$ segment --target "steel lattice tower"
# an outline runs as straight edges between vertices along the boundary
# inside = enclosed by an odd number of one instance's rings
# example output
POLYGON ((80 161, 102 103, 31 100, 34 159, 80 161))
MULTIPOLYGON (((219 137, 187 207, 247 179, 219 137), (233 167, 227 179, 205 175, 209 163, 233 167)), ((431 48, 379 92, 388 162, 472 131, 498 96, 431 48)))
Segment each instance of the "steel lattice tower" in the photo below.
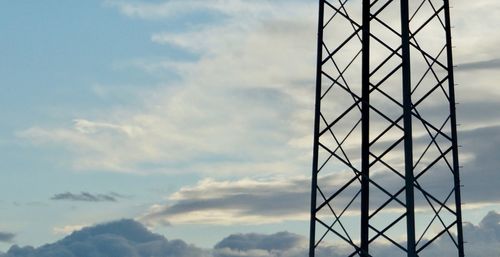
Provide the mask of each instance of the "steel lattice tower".
POLYGON ((464 257, 462 229, 461 204, 451 36, 449 0, 320 0, 318 38, 316 100, 314 135, 311 213, 310 257, 317 256, 323 247, 334 246, 341 256, 400 256, 417 257, 431 256, 441 249, 456 249, 456 256, 464 257))

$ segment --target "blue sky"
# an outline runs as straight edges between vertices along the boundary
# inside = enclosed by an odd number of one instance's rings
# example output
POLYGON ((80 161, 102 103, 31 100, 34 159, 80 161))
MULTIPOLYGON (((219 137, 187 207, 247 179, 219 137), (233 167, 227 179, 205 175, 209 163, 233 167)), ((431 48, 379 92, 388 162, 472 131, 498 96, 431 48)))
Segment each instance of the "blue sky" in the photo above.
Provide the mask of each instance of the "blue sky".
MULTIPOLYGON (((285 230, 304 235, 308 233, 307 212, 311 151, 312 114, 315 61, 316 1, 214 0, 129 1, 125 0, 49 1, 4 1, 0 3, 0 84, 0 149, 3 157, 0 163, 0 230, 16 234, 12 242, 0 242, 0 250, 6 251, 13 243, 36 246, 56 240, 81 227, 122 218, 133 218, 169 238, 181 238, 202 247, 211 247, 226 235, 241 232, 273 233, 285 230), (244 192, 249 206, 241 206, 234 194, 244 192), (275 210, 268 210, 273 201, 283 203, 275 210), (191 203, 215 204, 203 208, 191 203)), ((496 185, 499 180, 497 153, 500 133, 500 92, 497 88, 500 55, 496 50, 500 37, 494 27, 483 24, 499 24, 500 5, 493 0, 457 1, 453 9, 455 52, 457 71, 459 109, 464 177, 465 220, 476 224, 491 210, 500 211, 500 195, 496 185), (477 174, 488 175, 488 180, 477 174)))

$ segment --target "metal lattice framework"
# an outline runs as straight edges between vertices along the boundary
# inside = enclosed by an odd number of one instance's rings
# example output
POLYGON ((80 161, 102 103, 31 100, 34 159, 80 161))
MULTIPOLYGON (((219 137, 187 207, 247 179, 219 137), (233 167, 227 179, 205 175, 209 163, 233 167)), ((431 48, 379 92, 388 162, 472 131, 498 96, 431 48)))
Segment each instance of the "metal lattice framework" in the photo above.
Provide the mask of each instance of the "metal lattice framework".
POLYGON ((453 71, 449 1, 442 0, 320 0, 318 40, 318 52, 311 216, 310 257, 314 256, 323 247, 335 247, 339 255, 352 256, 394 256, 434 256, 436 249, 456 249, 456 256, 464 257, 463 242, 453 71))

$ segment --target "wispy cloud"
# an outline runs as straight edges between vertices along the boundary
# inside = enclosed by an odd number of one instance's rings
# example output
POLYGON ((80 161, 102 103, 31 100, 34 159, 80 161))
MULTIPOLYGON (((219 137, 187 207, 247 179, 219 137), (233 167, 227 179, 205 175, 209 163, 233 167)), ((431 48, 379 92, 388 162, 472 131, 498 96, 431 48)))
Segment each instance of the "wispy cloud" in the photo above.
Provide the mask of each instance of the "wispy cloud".
MULTIPOLYGON (((220 173, 237 171, 243 174, 254 173, 256 168, 272 173, 297 172, 309 165, 310 128, 313 93, 314 53, 306 50, 314 46, 315 21, 314 16, 314 6, 300 1, 271 3, 266 1, 215 1, 221 9, 226 7, 232 18, 243 18, 250 23, 236 23, 230 22, 203 25, 193 31, 177 32, 158 32, 151 36, 155 42, 175 44, 200 54, 200 58, 191 62, 174 62, 170 60, 168 65, 155 65, 156 60, 145 65, 161 72, 162 67, 174 70, 179 74, 181 80, 155 92, 140 110, 104 111, 96 118, 77 118, 72 125, 53 128, 34 126, 18 133, 19 136, 43 144, 58 144, 70 150, 74 157, 72 164, 75 169, 95 169, 122 172, 201 172, 220 173), (282 7, 281 11, 270 11, 276 3, 282 7), (241 8, 241 12, 231 13, 234 8, 241 8), (258 8, 254 13, 242 11, 258 8)), ((164 5, 207 5, 202 1, 168 1, 164 5)))
MULTIPOLYGON (((271 3, 266 0, 168 0, 156 3, 146 2, 135 2, 124 0, 106 0, 104 5, 117 8, 123 14, 130 17, 150 20, 161 19, 166 19, 188 14, 194 12, 217 12, 231 16, 236 16, 240 14, 253 15, 269 15, 269 13, 278 13, 276 6, 284 7, 291 4, 299 4, 304 5, 303 1, 299 0, 276 0, 271 3)), ((240 17, 244 19, 246 17, 240 17)))
MULTIPOLYGON (((310 173, 311 139, 314 91, 316 5, 305 1, 208 1, 167 1, 155 4, 142 2, 108 1, 109 5, 117 8, 126 16, 144 19, 156 19, 169 18, 185 11, 202 10, 215 10, 228 16, 227 22, 200 24, 181 31, 155 31, 150 38, 153 43, 174 45, 200 56, 195 60, 178 62, 170 60, 146 60, 138 65, 149 72, 174 71, 179 74, 180 80, 154 92, 142 109, 117 112, 106 110, 96 117, 78 118, 72 125, 51 127, 35 126, 18 134, 24 138, 47 144, 58 144, 73 152, 72 164, 77 169, 95 169, 119 172, 200 172, 216 179, 201 182, 189 190, 187 186, 167 202, 156 205, 144 216, 144 220, 183 223, 271 222, 289 218, 306 217, 309 183, 306 178, 301 178, 299 187, 292 179, 281 181, 251 179, 232 182, 219 178, 225 176, 242 177, 276 176, 286 174, 291 177, 310 173), (275 191, 264 197, 254 191, 275 185, 275 191), (263 208, 277 202, 282 203, 281 210, 263 208), (224 184, 235 184, 233 193, 224 189, 224 184), (208 199, 200 198, 205 194, 212 197, 208 199), (244 206, 240 202, 255 203, 244 206), (289 200, 295 194, 296 202, 289 200), (291 193, 289 187, 296 187, 291 193)), ((470 63, 469 68, 457 71, 457 82, 464 86, 457 88, 459 120, 462 125, 461 142, 464 146, 461 157, 465 201, 477 203, 497 202, 498 189, 492 181, 480 181, 485 177, 495 177, 498 160, 490 154, 497 153, 500 118, 496 113, 499 95, 496 86, 499 77, 496 66, 496 45, 500 42, 494 26, 483 26, 484 22, 495 25, 500 19, 498 7, 493 0, 478 1, 456 1, 454 10, 456 56, 460 63, 470 63), (483 37, 483 31, 476 28, 483 28, 490 37, 483 37), (488 66, 492 69, 475 69, 488 66)), ((443 193, 439 178, 429 180, 429 186, 438 193, 443 193)), ((436 104, 425 110, 432 116, 436 104)), ((400 156, 390 157, 397 161, 400 156)))
POLYGON ((195 11, 209 11, 226 10, 228 7, 221 6, 222 2, 233 3, 239 1, 209 1, 191 0, 187 1, 175 0, 166 1, 158 3, 137 2, 114 0, 107 0, 103 3, 108 6, 117 8, 122 14, 133 18, 146 19, 150 20, 171 18, 186 14, 195 11))
POLYGON ((67 192, 66 193, 62 193, 56 194, 55 195, 51 197, 51 200, 74 201, 87 202, 114 202, 118 201, 118 198, 124 197, 120 195, 115 193, 103 194, 93 194, 86 192, 82 192, 78 194, 67 192))
POLYGON ((143 133, 142 129, 139 127, 131 127, 133 126, 115 124, 102 122, 96 122, 83 119, 74 119, 74 128, 79 132, 85 134, 90 134, 103 133, 109 130, 109 131, 122 133, 129 137, 133 137, 136 135, 143 133))

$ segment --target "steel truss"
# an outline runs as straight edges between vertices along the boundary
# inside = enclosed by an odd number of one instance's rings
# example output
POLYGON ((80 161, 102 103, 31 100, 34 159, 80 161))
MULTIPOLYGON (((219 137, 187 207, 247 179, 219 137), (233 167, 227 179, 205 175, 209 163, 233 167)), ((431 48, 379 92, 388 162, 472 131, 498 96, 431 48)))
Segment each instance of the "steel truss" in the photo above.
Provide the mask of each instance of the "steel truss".
POLYGON ((449 0, 320 0, 319 14, 317 74, 313 161, 311 212, 310 257, 314 257, 323 248, 336 249, 337 254, 348 256, 376 257, 389 256, 434 256, 436 249, 456 248, 456 256, 464 257, 462 229, 461 204, 452 53, 449 0))

